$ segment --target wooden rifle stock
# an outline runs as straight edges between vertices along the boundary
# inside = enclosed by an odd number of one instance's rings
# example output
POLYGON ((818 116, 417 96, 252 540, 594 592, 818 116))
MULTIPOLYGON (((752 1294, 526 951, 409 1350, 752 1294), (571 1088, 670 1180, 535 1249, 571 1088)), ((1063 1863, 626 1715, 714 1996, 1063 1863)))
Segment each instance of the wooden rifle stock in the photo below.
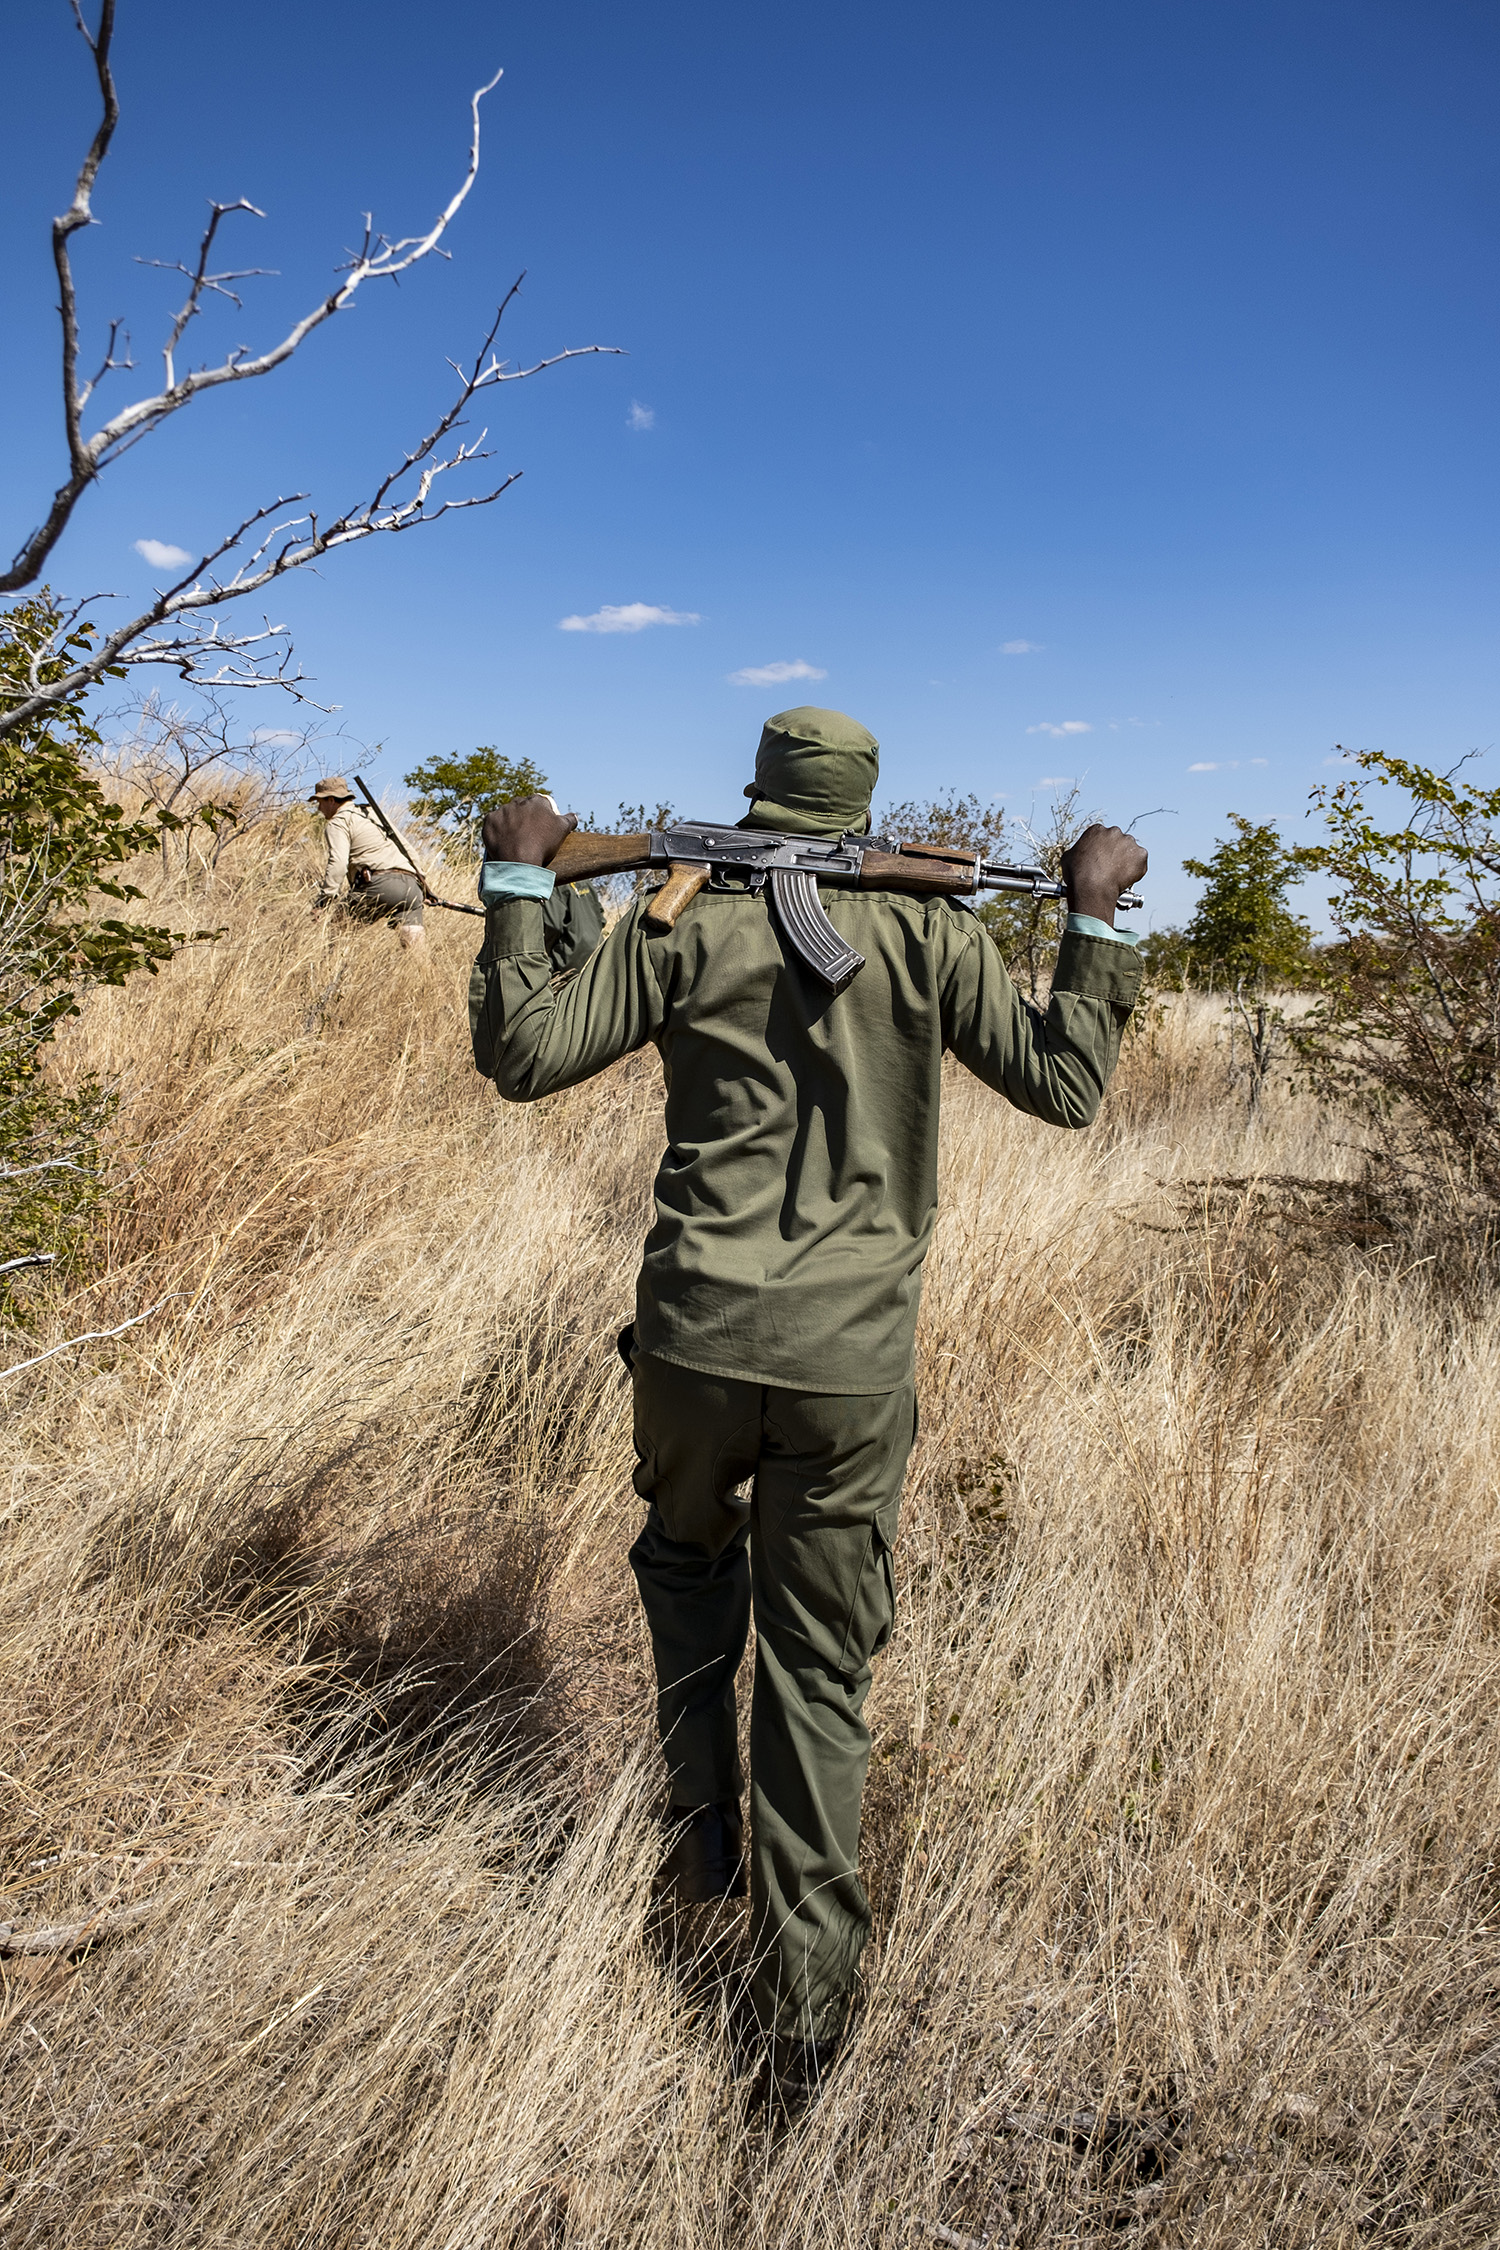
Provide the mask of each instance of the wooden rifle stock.
POLYGON ((632 871, 650 865, 650 834, 600 835, 575 830, 566 837, 548 864, 560 882, 571 883, 632 871))

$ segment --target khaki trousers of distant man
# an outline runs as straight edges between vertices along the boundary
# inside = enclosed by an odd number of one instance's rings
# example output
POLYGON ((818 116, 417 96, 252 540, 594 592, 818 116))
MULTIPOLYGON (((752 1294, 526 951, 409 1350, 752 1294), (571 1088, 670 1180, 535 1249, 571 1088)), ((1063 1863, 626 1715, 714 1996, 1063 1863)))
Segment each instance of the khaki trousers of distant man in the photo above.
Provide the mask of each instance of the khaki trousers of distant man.
POLYGON ((421 929, 424 925, 424 895, 416 875, 400 869, 372 870, 362 877, 352 873, 345 903, 347 911, 358 920, 384 920, 401 929, 421 929))
POLYGON ((761 2028, 781 2038, 827 2040, 841 2032, 871 1913, 857 1870, 861 1804, 871 1739, 861 1717, 874 1659, 889 1639, 894 1617, 893 1555, 904 1471, 915 1432, 914 1389, 851 1397, 770 1387, 698 1373, 636 1352, 633 1357, 636 1490, 649 1505, 645 1526, 629 1552, 654 1644, 660 1729, 675 1807, 738 1799, 741 1789, 734 1684, 753 1610, 757 1643, 751 1723, 751 1874, 752 1996, 761 2028))

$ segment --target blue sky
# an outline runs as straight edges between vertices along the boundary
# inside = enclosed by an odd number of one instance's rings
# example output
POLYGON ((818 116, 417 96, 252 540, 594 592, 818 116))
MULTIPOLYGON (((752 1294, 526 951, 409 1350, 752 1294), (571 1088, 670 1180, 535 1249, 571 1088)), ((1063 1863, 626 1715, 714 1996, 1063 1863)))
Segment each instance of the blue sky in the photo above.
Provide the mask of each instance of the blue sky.
MULTIPOLYGON (((116 56, 125 116, 77 262, 87 315, 127 314, 142 365, 157 348, 171 281, 131 260, 188 256, 206 195, 250 197, 268 218, 243 222, 243 260, 281 269, 207 329, 199 350, 262 341, 318 294, 367 206, 392 233, 426 223, 462 171, 468 89, 504 65, 486 109, 483 173, 438 262, 326 328, 281 376, 207 399, 128 457, 80 511, 51 572, 60 588, 147 588, 139 538, 197 549, 250 506, 305 484, 326 508, 348 505, 432 420, 505 287, 529 270, 505 347, 523 359, 597 340, 630 354, 562 367, 491 401, 495 468, 525 475, 493 508, 335 559, 278 601, 318 691, 391 782, 420 758, 489 741, 543 763, 561 800, 585 811, 660 793, 697 814, 734 817, 763 716, 806 699, 850 710, 879 736, 889 795, 972 788, 1023 813, 1065 775, 1112 818, 1168 806, 1146 825, 1153 920, 1180 918, 1195 889, 1177 863, 1207 848, 1230 810, 1301 824, 1336 742, 1445 762, 1496 741, 1496 262, 1500 13, 1486 0, 1299 0, 1296 6, 1053 0, 1046 6, 482 6, 470 0, 348 10, 264 0, 245 15, 123 0, 116 56), (694 620, 625 631, 558 629, 633 604, 694 620), (734 674, 801 662, 823 676, 736 685, 734 674)), ((12 88, 0 431, 10 543, 28 530, 61 472, 47 220, 65 204, 94 103, 65 0, 34 0, 6 34, 12 88)))

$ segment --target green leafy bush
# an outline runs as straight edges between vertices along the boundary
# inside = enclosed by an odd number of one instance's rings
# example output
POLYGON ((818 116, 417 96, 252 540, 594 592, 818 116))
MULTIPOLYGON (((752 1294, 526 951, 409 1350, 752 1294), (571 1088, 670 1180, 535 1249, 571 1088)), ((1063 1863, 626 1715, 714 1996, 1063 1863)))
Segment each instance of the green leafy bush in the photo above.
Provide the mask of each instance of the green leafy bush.
MULTIPOLYGON (((92 762, 101 743, 79 696, 0 739, 0 1261, 61 1254, 76 1240, 99 1189, 96 1143, 112 1102, 108 1090, 92 1083, 65 1095, 50 1082, 43 1068, 48 1044, 91 986, 118 985, 142 969, 152 974, 190 938, 128 913, 145 894, 123 872, 140 854, 157 849, 163 831, 185 828, 188 819, 162 810, 134 819, 106 796, 92 762)), ((63 676, 92 638, 85 626, 54 648, 59 613, 45 594, 0 615, 0 674, 23 680, 34 667, 43 685, 63 676)))
POLYGON ((1282 1011, 1270 1001, 1269 992, 1307 981, 1312 931, 1287 903, 1287 892, 1303 871, 1298 851, 1285 845, 1275 825, 1230 814, 1234 837, 1219 841, 1209 860, 1185 859, 1183 868, 1207 885, 1182 936, 1187 972, 1194 982, 1228 989, 1233 1022, 1244 1031, 1247 1054, 1245 1073, 1250 1111, 1256 1111, 1284 1029, 1282 1011))
POLYGON ((1466 785, 1462 765, 1445 775, 1383 753, 1365 752, 1354 761, 1361 773, 1313 795, 1326 820, 1326 842, 1297 852, 1299 867, 1332 879, 1327 903, 1338 939, 1317 955, 1314 1007, 1294 1029, 1295 1043, 1316 1092, 1351 1108, 1371 1126, 1392 1180, 1478 1215, 1485 1242, 1493 1242, 1492 1214, 1500 1207, 1500 790, 1466 785), (1371 782, 1406 799, 1397 826, 1382 826, 1368 803, 1371 782))
POLYGON ((434 758, 418 765, 403 777, 411 796, 412 811, 433 824, 474 857, 479 853, 479 834, 485 812, 492 806, 550 791, 546 774, 529 759, 510 760, 492 746, 481 746, 463 757, 434 758))
POLYGON ((1184 934, 1197 981, 1255 988, 1295 985, 1306 976, 1311 938, 1310 926, 1288 907, 1287 892, 1303 871, 1299 851, 1284 845, 1274 823, 1253 823, 1242 815, 1229 815, 1234 837, 1219 841, 1209 860, 1185 859, 1183 869, 1207 885, 1184 934))

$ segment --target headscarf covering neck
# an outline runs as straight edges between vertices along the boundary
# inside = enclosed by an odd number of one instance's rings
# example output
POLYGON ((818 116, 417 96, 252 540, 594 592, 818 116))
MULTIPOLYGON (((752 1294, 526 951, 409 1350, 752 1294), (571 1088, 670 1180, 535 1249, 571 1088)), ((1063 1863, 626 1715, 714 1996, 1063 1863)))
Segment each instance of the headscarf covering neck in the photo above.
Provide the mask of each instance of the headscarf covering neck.
POLYGON ((755 780, 744 792, 753 802, 740 826, 783 830, 795 834, 866 833, 870 826, 870 806, 879 771, 877 739, 846 714, 816 707, 799 707, 772 717, 764 726, 755 764, 755 780))

